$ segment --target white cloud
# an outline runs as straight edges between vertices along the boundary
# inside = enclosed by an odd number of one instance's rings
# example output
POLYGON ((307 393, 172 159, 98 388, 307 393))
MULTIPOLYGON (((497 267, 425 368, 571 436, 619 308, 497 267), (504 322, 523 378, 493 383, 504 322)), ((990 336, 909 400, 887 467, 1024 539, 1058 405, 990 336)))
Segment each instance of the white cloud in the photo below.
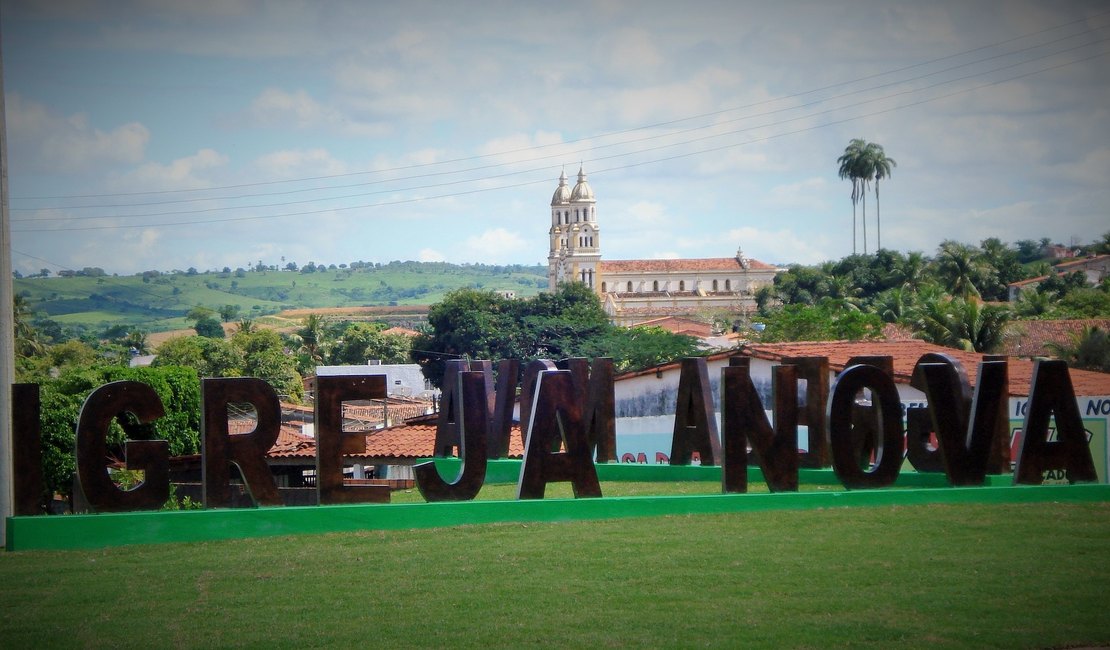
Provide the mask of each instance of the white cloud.
POLYGON ((133 164, 143 159, 151 132, 139 122, 129 122, 107 131, 92 126, 87 115, 79 113, 64 117, 50 110, 46 105, 25 99, 17 92, 6 97, 7 126, 16 168, 26 164, 31 168, 50 171, 77 172, 93 171, 104 165, 133 164))
POLYGON ((418 261, 423 262, 445 262, 447 257, 437 250, 429 248, 422 248, 418 254, 418 261))
POLYGON ((283 89, 271 87, 264 90, 252 101, 246 112, 246 116, 252 125, 270 128, 325 129, 350 135, 365 136, 380 136, 389 132, 390 126, 376 119, 370 120, 359 119, 351 114, 350 110, 343 110, 320 102, 303 89, 291 92, 283 89))
POLYGON ((342 161, 335 158, 325 149, 321 148, 303 150, 285 150, 272 152, 259 157, 254 163, 265 177, 286 178, 301 178, 306 177, 345 174, 348 170, 346 164, 342 161))
POLYGON ((823 177, 813 177, 794 183, 776 185, 769 190, 763 202, 767 207, 782 208, 796 208, 817 211, 825 211, 830 207, 828 199, 831 190, 829 182, 823 177))
POLYGON ((228 157, 212 149, 205 148, 192 155, 177 159, 166 165, 155 162, 148 162, 121 176, 115 183, 118 187, 133 188, 138 187, 145 191, 196 189, 210 187, 214 185, 209 172, 227 165, 229 161, 228 157))
POLYGON ((503 228, 496 228, 467 238, 463 243, 463 259, 479 260, 491 263, 504 263, 516 257, 515 253, 525 246, 526 242, 519 234, 511 232, 503 228))
POLYGON ((801 236, 789 229, 767 230, 750 227, 743 227, 725 232, 720 239, 737 243, 747 257, 774 264, 796 263, 814 264, 833 258, 826 251, 829 247, 825 236, 801 236))

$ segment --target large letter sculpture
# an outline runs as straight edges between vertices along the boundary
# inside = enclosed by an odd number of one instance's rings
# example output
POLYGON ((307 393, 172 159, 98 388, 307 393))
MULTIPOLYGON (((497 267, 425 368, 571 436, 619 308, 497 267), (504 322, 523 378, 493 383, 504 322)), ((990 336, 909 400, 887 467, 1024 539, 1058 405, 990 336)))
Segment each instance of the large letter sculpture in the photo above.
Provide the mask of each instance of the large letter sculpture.
POLYGON ((43 514, 43 473, 41 443, 41 411, 40 388, 38 384, 20 383, 12 385, 11 392, 13 409, 12 420, 12 446, 14 479, 13 502, 13 511, 16 516, 43 514))
POLYGON ((385 375, 368 375, 364 376, 326 376, 317 378, 318 393, 315 408, 315 416, 317 451, 317 486, 318 500, 321 505, 345 503, 374 502, 389 503, 391 489, 387 486, 347 486, 343 484, 343 454, 365 454, 366 432, 347 433, 343 429, 342 402, 347 401, 381 399, 387 397, 385 375))
POLYGON ((595 467, 590 455, 586 438, 582 425, 581 406, 576 399, 569 371, 549 370, 538 373, 535 384, 535 397, 530 413, 530 421, 517 493, 517 499, 542 499, 548 482, 571 481, 574 497, 602 497, 595 467), (561 442, 566 451, 561 452, 551 451, 559 448, 561 442))
MULTIPOLYGON (((529 438, 529 427, 532 419, 531 414, 537 390, 539 376, 541 372, 558 369, 551 360, 538 359, 532 361, 526 365, 522 378, 520 400, 520 418, 521 440, 522 446, 526 446, 529 438)), ((559 451, 557 447, 551 451, 559 451)), ((558 444, 557 440, 554 444, 558 444)))
POLYGON ((722 486, 725 493, 747 491, 748 440, 750 441, 770 491, 798 491, 797 415, 797 386, 796 369, 792 366, 780 365, 773 368, 774 431, 767 420, 761 401, 750 376, 750 366, 740 363, 722 369, 721 396, 723 470, 722 486))
POLYGON ((798 380, 806 380, 806 387, 803 408, 798 419, 798 424, 807 426, 807 451, 799 453, 799 463, 801 467, 812 468, 824 468, 830 465, 828 432, 825 409, 829 392, 829 365, 827 357, 785 357, 781 363, 796 367, 798 380))
POLYGON ((596 462, 616 462, 614 370, 611 358, 595 358, 591 364, 586 358, 569 358, 556 363, 558 368, 571 371, 572 378, 576 399, 585 406, 583 414, 583 424, 592 456, 596 450, 596 462))
POLYGON ((1081 419, 1067 366, 1064 361, 1038 359, 1034 363, 1029 402, 1014 477, 1014 483, 1029 484, 1042 484, 1045 470, 1064 470, 1068 482, 1094 482, 1098 480, 1085 430, 1081 419), (1055 415, 1056 440, 1049 442, 1049 420, 1055 415))
POLYGON ((991 361, 979 363, 978 380, 971 405, 967 407, 964 398, 969 391, 966 375, 951 363, 919 363, 918 367, 923 377, 931 415, 932 427, 936 434, 944 466, 950 483, 959 486, 982 485, 985 479, 1000 411, 998 405, 1006 391, 1007 361, 991 361))
POLYGON ((508 454, 511 434, 511 427, 520 363, 516 359, 509 360, 498 361, 497 368, 496 391, 489 419, 489 431, 487 445, 487 457, 491 459, 506 458, 508 454))
POLYGON ((486 449, 488 424, 486 373, 478 370, 456 373, 457 386, 454 403, 456 408, 455 421, 462 423, 459 440, 461 464, 459 475, 454 482, 448 483, 442 479, 433 460, 414 466, 414 475, 418 490, 427 502, 472 500, 479 492, 484 482, 487 463, 486 449))
POLYGON ((280 430, 281 416, 279 399, 273 388, 262 379, 241 377, 237 378, 206 378, 201 380, 202 403, 201 409, 202 465, 203 500, 206 508, 231 506, 230 464, 234 463, 239 469, 249 494, 256 505, 282 506, 282 500, 270 469, 266 461, 266 455, 276 441, 280 430), (250 433, 231 434, 229 430, 228 406, 233 403, 250 404, 257 415, 256 425, 250 433))
POLYGON ((145 384, 134 381, 117 381, 102 386, 91 393, 82 406, 76 432, 76 450, 78 486, 86 501, 94 510, 112 512, 161 508, 169 498, 168 442, 164 440, 128 440, 125 444, 126 469, 144 471, 144 481, 130 490, 122 490, 111 480, 105 462, 108 457, 106 438, 111 421, 119 415, 119 423, 128 435, 137 433, 124 415, 131 413, 141 425, 165 416, 164 407, 156 392, 145 384))
POLYGON ((716 465, 720 456, 720 443, 715 416, 706 360, 702 357, 682 359, 670 460, 670 465, 687 465, 691 463, 693 452, 698 452, 702 466, 716 465))
POLYGON ((440 407, 437 423, 436 436, 433 449, 433 456, 442 457, 453 456, 460 445, 460 430, 462 423, 454 418, 459 411, 456 407, 456 403, 460 398, 456 392, 458 387, 457 374, 472 370, 486 373, 487 381, 492 382, 491 363, 487 360, 451 360, 446 362, 440 400, 440 407))
POLYGON ((843 371, 834 382, 827 410, 834 470, 844 486, 850 489, 883 487, 892 484, 898 475, 902 461, 903 435, 899 395, 890 375, 874 365, 853 365, 843 371), (876 461, 874 468, 869 471, 862 470, 857 437, 853 432, 853 415, 857 393, 868 388, 878 407, 876 414, 879 434, 875 451, 876 461))

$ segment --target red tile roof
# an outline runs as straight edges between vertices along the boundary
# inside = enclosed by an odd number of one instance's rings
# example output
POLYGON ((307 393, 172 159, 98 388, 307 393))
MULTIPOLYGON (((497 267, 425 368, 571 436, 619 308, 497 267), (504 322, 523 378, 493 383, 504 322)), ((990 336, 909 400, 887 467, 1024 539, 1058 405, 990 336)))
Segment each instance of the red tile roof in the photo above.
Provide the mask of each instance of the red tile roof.
MULTIPOLYGON (((745 344, 738 350, 729 350, 707 356, 707 360, 721 360, 738 354, 771 361, 781 361, 784 357, 801 356, 828 357, 831 371, 842 371, 851 357, 870 355, 888 355, 893 357, 896 382, 908 383, 914 366, 920 357, 927 353, 944 353, 960 361, 973 385, 977 377, 978 364, 984 355, 945 347, 915 339, 890 341, 833 341, 745 344)), ((1070 368, 1070 375, 1077 396, 1110 396, 1110 374, 1070 368)), ((1014 396, 1027 396, 1033 368, 1032 360, 1010 357, 1009 362, 1009 395, 1014 396)), ((617 376, 617 381, 681 367, 679 361, 654 367, 617 376)))
MULTIPOLYGON (((801 342, 745 345, 740 352, 756 358, 778 361, 789 356, 823 356, 828 358, 831 371, 842 371, 850 357, 869 355, 888 355, 893 357, 895 377, 899 382, 908 382, 915 364, 922 355, 933 352, 946 354, 960 361, 967 372, 969 380, 973 385, 977 378, 978 364, 984 355, 944 347, 918 340, 900 341, 858 341, 801 342)), ((1070 375, 1077 396, 1099 396, 1110 395, 1110 374, 1074 369, 1070 369, 1070 375)), ((1034 362, 1027 359, 1009 358, 1009 395, 1014 396, 1028 396, 1034 362)))
MULTIPOLYGON (((367 432, 365 453, 359 454, 349 454, 348 457, 387 459, 415 459, 432 457, 437 425, 424 423, 407 423, 367 432)), ((277 441, 266 456, 274 458, 295 458, 314 459, 316 455, 316 442, 314 438, 302 434, 298 425, 283 425, 277 441)), ((519 426, 515 425, 511 429, 509 457, 518 458, 523 457, 523 448, 519 426)))
POLYGON ((712 336, 712 325, 691 319, 670 316, 666 316, 636 323, 631 327, 658 327, 673 333, 689 335, 702 338, 706 338, 712 336))
MULTIPOLYGON (((631 260, 601 260, 600 265, 601 273, 638 272, 702 272, 725 271, 740 271, 745 270, 736 257, 728 258, 631 260)), ((748 259, 748 270, 776 270, 775 266, 753 259, 748 259)))
POLYGON ((1110 319, 1081 319, 1077 320, 1038 320, 1012 321, 1007 327, 1002 353, 1015 356, 1053 356, 1047 345, 1051 343, 1059 345, 1072 345, 1074 336, 1082 332, 1085 327, 1097 327, 1104 331, 1110 331, 1110 319))

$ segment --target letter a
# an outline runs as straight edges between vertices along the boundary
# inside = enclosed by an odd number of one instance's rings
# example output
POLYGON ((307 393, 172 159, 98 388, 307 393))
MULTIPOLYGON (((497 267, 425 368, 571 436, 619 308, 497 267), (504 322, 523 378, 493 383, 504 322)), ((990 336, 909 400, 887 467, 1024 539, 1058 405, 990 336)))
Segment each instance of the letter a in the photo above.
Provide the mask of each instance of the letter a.
POLYGON ((536 378, 534 403, 531 414, 517 494, 517 499, 543 499, 546 483, 557 481, 571 481, 575 497, 602 497, 595 466, 591 458, 582 422, 581 405, 576 401, 570 371, 549 370, 539 372, 536 378), (558 448, 560 439, 565 446, 565 452, 553 452, 552 448, 558 448))
POLYGON ((1068 482, 1094 482, 1098 480, 1085 430, 1079 412, 1067 365, 1064 361, 1039 359, 1034 362, 1029 401, 1013 481, 1022 484, 1043 484, 1043 473, 1048 470, 1064 470, 1068 482), (1048 441, 1050 418, 1055 415, 1056 441, 1048 441))
POLYGON ((720 456, 720 443, 712 400, 706 360, 700 357, 682 359, 670 460, 670 465, 689 465, 694 451, 699 453, 702 465, 716 465, 720 456))

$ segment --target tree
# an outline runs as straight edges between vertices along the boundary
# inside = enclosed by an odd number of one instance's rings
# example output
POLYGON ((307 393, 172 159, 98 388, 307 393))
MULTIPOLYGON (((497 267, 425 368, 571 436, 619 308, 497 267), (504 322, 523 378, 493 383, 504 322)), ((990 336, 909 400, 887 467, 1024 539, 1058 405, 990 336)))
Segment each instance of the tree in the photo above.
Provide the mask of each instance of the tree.
POLYGON ((219 312, 220 316, 223 322, 230 322, 238 316, 240 312, 240 306, 236 304, 226 304, 219 308, 219 312))
POLYGON ((893 168, 897 166, 897 162, 891 158, 887 157, 882 146, 875 143, 869 143, 867 150, 874 173, 876 200, 876 231, 877 237, 876 250, 881 250, 881 222, 879 185, 881 180, 885 178, 890 178, 893 168))
MULTIPOLYGON (((853 221, 852 226, 853 246, 852 251, 855 255, 857 251, 856 246, 857 237, 856 232, 856 207, 862 195, 862 187, 859 162, 866 146, 866 141, 857 138, 850 141, 844 152, 837 160, 839 167, 838 174, 841 179, 849 179, 852 184, 851 198, 853 209, 853 221)), ((865 251, 866 249, 866 236, 865 238, 865 251)))
POLYGON ((226 340, 191 336, 179 336, 166 340, 157 349, 157 355, 151 366, 155 367, 172 366, 181 366, 193 368, 200 377, 221 377, 238 376, 243 374, 244 358, 243 351, 226 340))
POLYGON ((144 355, 149 353, 148 336, 147 332, 137 329, 129 332, 123 343, 128 349, 136 354, 144 355))
POLYGON ((341 364, 362 364, 373 358, 387 364, 405 363, 409 361, 412 346, 410 337, 400 334, 385 334, 383 325, 367 323, 352 323, 345 328, 330 354, 330 363, 341 364))
POLYGON ((208 338, 221 339, 225 337, 225 333, 222 326, 219 321, 212 317, 204 317, 197 320, 194 326, 195 330, 199 336, 208 338))
POLYGON ((788 305, 762 319, 765 327, 759 339, 766 342, 837 340, 861 340, 881 337, 883 322, 877 315, 849 308, 831 302, 813 306, 807 305, 788 305))
POLYGON ((934 300, 923 303, 915 312, 913 323, 916 335, 933 343, 981 353, 993 351, 1000 346, 1004 338, 1005 327, 1009 320, 1009 311, 1003 306, 986 305, 976 300, 956 297, 946 300, 934 300))
POLYGON ((976 285, 982 277, 981 267, 975 249, 967 245, 951 240, 947 240, 941 243, 936 260, 936 268, 938 277, 946 283, 948 291, 953 295, 961 298, 980 297, 980 292, 976 285))
POLYGON ((1074 333, 1071 337, 1071 342, 1062 344, 1054 342, 1048 343, 1047 347, 1059 358, 1068 362, 1072 367, 1110 373, 1110 334, 1096 326, 1086 326, 1082 331, 1074 333))

